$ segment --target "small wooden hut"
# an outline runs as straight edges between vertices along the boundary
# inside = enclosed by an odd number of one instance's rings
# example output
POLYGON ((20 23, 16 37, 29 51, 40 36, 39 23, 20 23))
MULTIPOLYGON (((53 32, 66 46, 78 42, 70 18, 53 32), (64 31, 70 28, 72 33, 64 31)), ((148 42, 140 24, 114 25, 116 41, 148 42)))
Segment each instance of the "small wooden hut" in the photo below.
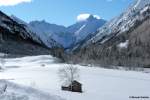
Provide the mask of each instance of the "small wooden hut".
POLYGON ((82 91, 82 84, 75 80, 76 81, 74 81, 68 86, 62 86, 61 89, 66 91, 79 92, 81 93, 82 91))

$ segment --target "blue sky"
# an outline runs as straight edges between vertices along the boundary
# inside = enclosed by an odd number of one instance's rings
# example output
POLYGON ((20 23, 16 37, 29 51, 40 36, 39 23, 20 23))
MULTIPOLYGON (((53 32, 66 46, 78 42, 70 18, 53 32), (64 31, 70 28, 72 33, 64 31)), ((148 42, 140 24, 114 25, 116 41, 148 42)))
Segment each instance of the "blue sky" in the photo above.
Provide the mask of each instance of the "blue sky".
POLYGON ((102 18, 108 20, 118 15, 130 5, 133 0, 31 0, 20 0, 20 3, 19 0, 8 0, 8 1, 7 3, 6 0, 0 0, 0 10, 1 10, 9 15, 13 14, 14 15, 28 22, 34 20, 43 20, 43 19, 51 23, 68 26, 76 22, 76 17, 80 14, 84 13, 88 13, 98 15, 102 18), (10 1, 12 1, 13 2, 9 2, 10 1), (17 2, 14 2, 15 1, 17 2), (21 3, 22 2, 24 3, 21 3))

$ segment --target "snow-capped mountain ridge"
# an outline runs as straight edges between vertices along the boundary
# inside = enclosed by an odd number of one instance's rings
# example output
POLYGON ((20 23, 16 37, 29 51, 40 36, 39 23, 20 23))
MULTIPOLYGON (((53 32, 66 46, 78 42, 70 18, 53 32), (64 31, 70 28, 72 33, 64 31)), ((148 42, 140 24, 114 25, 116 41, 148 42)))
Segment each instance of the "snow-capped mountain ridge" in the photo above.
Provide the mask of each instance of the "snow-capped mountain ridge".
POLYGON ((82 21, 78 21, 74 24, 68 27, 58 25, 54 24, 51 24, 47 22, 43 21, 34 21, 30 22, 28 26, 32 29, 31 30, 38 34, 42 39, 44 34, 46 36, 43 38, 48 40, 48 36, 49 37, 53 39, 60 44, 65 48, 69 47, 73 44, 75 44, 85 39, 89 34, 93 33, 106 22, 105 20, 97 18, 99 17, 95 15, 90 15, 90 14, 85 17, 84 15, 84 18, 79 18, 83 20, 82 21))
MULTIPOLYGON (((116 33, 121 33, 129 30, 136 22, 137 21, 142 19, 140 18, 144 18, 144 17, 140 12, 145 8, 147 7, 145 6, 150 4, 150 0, 136 0, 134 4, 131 6, 124 12, 119 16, 113 19, 107 23, 102 27, 98 29, 98 31, 93 38, 89 40, 86 44, 86 45, 92 42, 93 43, 95 43, 102 39, 104 37, 110 36, 111 34, 116 33)), ((106 38, 102 41, 100 42, 102 43, 108 40, 110 38, 106 38)))
POLYGON ((45 34, 47 33, 48 34, 49 33, 51 35, 53 33, 66 32, 66 27, 65 27, 61 25, 51 24, 47 22, 44 20, 40 21, 33 21, 29 23, 29 25, 32 29, 33 28, 34 31, 38 33, 42 33, 41 32, 45 34))
POLYGON ((35 41, 41 44, 43 44, 43 43, 39 37, 29 29, 27 23, 13 15, 11 15, 10 18, 15 21, 15 22, 19 24, 26 29, 26 30, 30 35, 31 38, 35 41))
POLYGON ((19 35, 23 36, 21 37, 25 39, 28 38, 33 38, 29 35, 31 34, 25 29, 24 29, 23 25, 21 25, 11 18, 3 13, 3 12, 0 11, 0 26, 3 27, 3 28, 8 30, 13 33, 14 31, 14 30, 18 32, 18 31, 22 31, 20 32, 21 34, 19 35), (10 27, 13 26, 13 28, 10 27))
MULTIPOLYGON (((76 45, 74 44, 78 43, 83 40, 90 34, 94 33, 98 28, 105 24, 106 21, 104 19, 100 19, 100 17, 96 15, 86 14, 81 14, 81 15, 77 17, 79 17, 77 21, 76 23, 68 27, 62 26, 63 25, 51 24, 49 23, 44 20, 40 21, 33 21, 29 23, 27 23, 24 21, 20 19, 13 15, 9 17, 13 20, 20 25, 25 28, 28 33, 29 33, 28 36, 30 36, 33 40, 45 45, 49 48, 54 47, 62 47, 67 48, 71 46, 72 45, 76 45), (80 18, 80 21, 78 21, 79 20, 80 18)), ((25 36, 27 35, 26 33, 25 36)))
MULTIPOLYGON (((30 34, 34 41, 35 41, 46 46, 50 48, 55 47, 61 47, 61 45, 59 44, 49 36, 46 34, 37 34, 39 33, 35 30, 31 28, 33 27, 30 27, 30 25, 22 20, 13 15, 11 15, 11 18, 18 23, 24 27, 28 32, 29 34, 30 32, 30 34)), ((46 24, 48 24, 44 21, 40 21, 42 22, 46 24)))
POLYGON ((43 42, 46 44, 49 44, 46 42, 50 39, 48 38, 51 38, 56 41, 56 42, 60 44, 64 47, 65 47, 71 44, 73 40, 72 39, 73 35, 72 34, 68 32, 66 27, 61 25, 51 24, 45 21, 33 21, 28 24, 28 25, 32 31, 33 31, 37 34, 42 38, 44 39, 42 40, 48 40, 43 42), (70 39, 68 38, 69 36, 70 38, 70 39))

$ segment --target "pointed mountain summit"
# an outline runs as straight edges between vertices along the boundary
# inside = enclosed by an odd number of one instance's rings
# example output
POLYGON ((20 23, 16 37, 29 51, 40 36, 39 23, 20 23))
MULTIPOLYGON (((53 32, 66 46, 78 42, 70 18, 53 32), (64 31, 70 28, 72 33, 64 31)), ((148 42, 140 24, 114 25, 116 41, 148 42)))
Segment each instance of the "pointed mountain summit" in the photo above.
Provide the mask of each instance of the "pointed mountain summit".
POLYGON ((92 34, 97 31, 97 29, 105 24, 107 22, 103 19, 99 19, 101 18, 96 15, 86 14, 82 14, 78 16, 77 19, 77 23, 75 23, 75 24, 68 27, 68 31, 74 33, 74 34, 76 38, 75 44, 83 40, 90 34, 92 34))

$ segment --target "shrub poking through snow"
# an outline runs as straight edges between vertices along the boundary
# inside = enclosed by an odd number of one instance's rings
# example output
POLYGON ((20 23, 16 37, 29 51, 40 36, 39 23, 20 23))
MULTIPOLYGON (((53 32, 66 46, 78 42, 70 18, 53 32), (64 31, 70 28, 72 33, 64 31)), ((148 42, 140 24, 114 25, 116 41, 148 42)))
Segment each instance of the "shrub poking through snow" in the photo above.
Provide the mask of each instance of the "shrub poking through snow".
POLYGON ((6 64, 5 59, 1 58, 0 58, 0 70, 4 68, 5 66, 5 62, 6 64))
POLYGON ((7 84, 1 84, 0 87, 0 94, 1 94, 5 93, 7 88, 7 84))

